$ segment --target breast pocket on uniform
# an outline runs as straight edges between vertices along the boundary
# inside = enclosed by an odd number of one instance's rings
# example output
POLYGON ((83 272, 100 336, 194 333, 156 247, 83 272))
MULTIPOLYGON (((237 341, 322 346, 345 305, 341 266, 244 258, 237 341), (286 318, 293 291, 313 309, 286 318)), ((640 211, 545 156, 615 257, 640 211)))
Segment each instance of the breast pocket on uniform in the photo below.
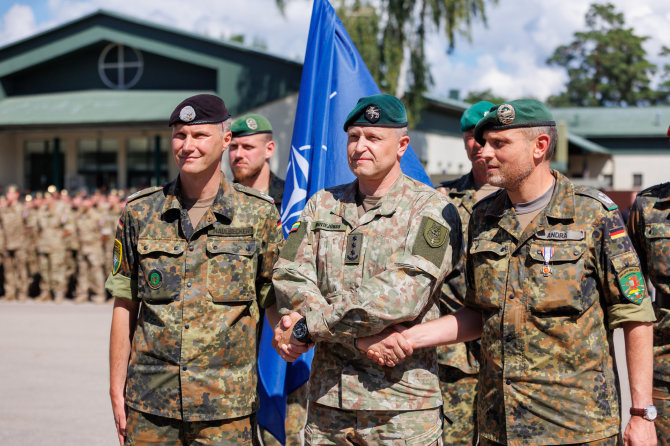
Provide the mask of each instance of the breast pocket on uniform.
POLYGON ((212 297, 212 301, 216 303, 224 303, 247 302, 255 299, 255 284, 257 268, 257 244, 255 239, 251 238, 237 239, 218 237, 211 237, 207 240, 208 270, 207 283, 208 289, 212 297))
POLYGON ((178 300, 180 293, 183 276, 183 261, 182 256, 186 244, 185 240, 158 239, 140 238, 138 242, 139 265, 138 282, 138 293, 147 303, 165 303, 178 300))
POLYGON ((468 255, 472 257, 468 264, 473 266, 472 275, 476 292, 475 302, 480 308, 491 311, 500 309, 503 301, 503 297, 506 289, 509 247, 505 244, 498 243, 490 240, 478 239, 472 241, 468 255))
POLYGON ((670 280, 670 263, 668 259, 670 256, 670 223, 653 223, 645 225, 645 236, 648 242, 649 250, 649 257, 648 261, 652 264, 654 269, 658 276, 658 279, 667 281, 670 280))
POLYGON ((587 247, 585 243, 547 242, 538 242, 530 245, 528 272, 528 277, 525 283, 524 291, 528 298, 529 309, 536 314, 566 315, 567 316, 580 315, 594 303, 587 301, 588 296, 581 292, 585 276, 584 255, 587 247))

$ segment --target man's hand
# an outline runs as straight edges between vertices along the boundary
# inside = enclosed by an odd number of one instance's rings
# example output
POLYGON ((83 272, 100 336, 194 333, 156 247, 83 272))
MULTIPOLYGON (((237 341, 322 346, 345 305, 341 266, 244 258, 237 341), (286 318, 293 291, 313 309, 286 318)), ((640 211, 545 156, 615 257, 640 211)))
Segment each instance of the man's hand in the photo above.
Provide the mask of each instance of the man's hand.
POLYGON ((657 444, 657 440, 654 423, 638 416, 631 416, 630 420, 625 430, 623 439, 624 441, 624 446, 654 446, 657 444))
POLYGON ((313 345, 308 345, 300 342, 295 339, 292 334, 293 327, 296 322, 303 317, 298 312, 294 312, 282 317, 274 330, 274 339, 273 337, 272 345, 281 357, 288 362, 293 362, 303 353, 307 352, 313 345))
POLYGON ((408 356, 413 353, 413 347, 411 343, 400 334, 407 329, 399 325, 387 329, 376 335, 357 339, 357 346, 360 351, 366 353, 368 358, 374 361, 380 365, 385 365, 389 367, 393 367, 408 356))
POLYGON ((124 445, 126 434, 127 406, 125 405, 125 401, 123 397, 118 398, 112 397, 111 400, 115 423, 119 442, 120 446, 124 445))

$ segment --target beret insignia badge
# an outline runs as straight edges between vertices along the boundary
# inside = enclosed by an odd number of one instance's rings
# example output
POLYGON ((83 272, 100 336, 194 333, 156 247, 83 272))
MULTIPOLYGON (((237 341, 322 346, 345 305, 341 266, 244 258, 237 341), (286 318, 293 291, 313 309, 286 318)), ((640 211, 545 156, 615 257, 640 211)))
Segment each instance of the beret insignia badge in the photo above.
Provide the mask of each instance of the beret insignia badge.
POLYGON ((258 124, 256 120, 253 118, 248 118, 246 121, 246 123, 247 127, 251 130, 255 130, 258 128, 258 124))
POLYGON ((381 110, 378 106, 374 105, 369 105, 365 110, 365 118, 371 123, 376 123, 380 120, 381 116, 381 110))
POLYGON ((514 121, 515 117, 515 110, 513 106, 508 104, 503 104, 498 107, 497 113, 497 117, 501 124, 506 125, 510 124, 514 121))
POLYGON ((194 120, 196 116, 195 110, 194 110, 192 106, 188 105, 184 107, 180 110, 179 117, 183 122, 190 122, 194 120))

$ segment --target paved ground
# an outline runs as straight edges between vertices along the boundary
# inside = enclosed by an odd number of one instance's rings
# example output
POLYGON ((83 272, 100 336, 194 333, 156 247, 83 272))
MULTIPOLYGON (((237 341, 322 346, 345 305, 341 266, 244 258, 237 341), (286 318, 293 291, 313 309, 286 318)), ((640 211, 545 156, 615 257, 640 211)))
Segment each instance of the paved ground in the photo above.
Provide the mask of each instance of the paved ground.
POLYGON ((108 392, 108 344, 112 305, 76 304, 67 302, 61 305, 52 304, 0 302, 0 400, 0 444, 33 446, 48 445, 72 445, 113 446, 117 443, 108 392))
MULTIPOLYGON (((0 443, 21 446, 64 445, 113 446, 117 443, 108 394, 108 340, 112 305, 74 304, 69 302, 59 305, 53 304, 0 302, 0 443)), ((624 384, 624 415, 629 412, 628 386, 624 384)), ((618 331, 615 336, 617 348, 623 345, 623 338, 618 331)), ((626 369, 620 365, 623 383, 627 381, 626 369)))

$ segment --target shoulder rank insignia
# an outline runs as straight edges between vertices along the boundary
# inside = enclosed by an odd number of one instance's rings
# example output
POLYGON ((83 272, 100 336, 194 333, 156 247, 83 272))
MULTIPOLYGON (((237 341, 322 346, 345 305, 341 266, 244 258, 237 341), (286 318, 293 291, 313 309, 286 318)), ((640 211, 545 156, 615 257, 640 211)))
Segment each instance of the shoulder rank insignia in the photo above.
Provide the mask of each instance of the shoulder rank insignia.
POLYGON ((626 267, 619 275, 619 283, 626 299, 638 305, 642 303, 645 295, 645 283, 640 270, 638 267, 626 267))

